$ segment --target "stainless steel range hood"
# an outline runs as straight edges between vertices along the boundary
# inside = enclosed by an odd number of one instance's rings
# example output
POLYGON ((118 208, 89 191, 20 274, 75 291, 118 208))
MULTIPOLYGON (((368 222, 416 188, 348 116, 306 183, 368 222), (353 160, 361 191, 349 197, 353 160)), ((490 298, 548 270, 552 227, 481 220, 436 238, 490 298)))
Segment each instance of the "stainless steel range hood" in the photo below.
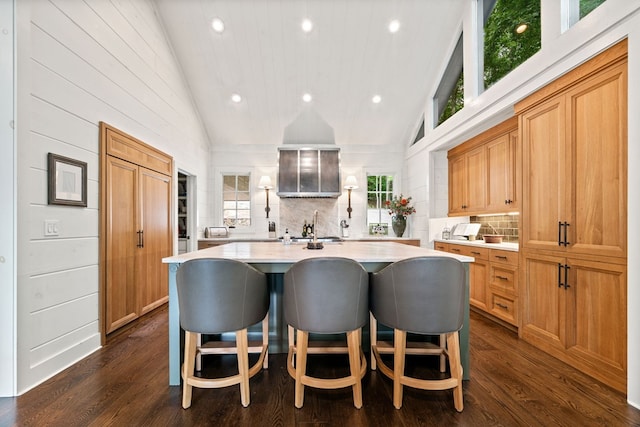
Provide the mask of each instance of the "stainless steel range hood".
POLYGON ((338 147, 320 148, 307 147, 303 148, 294 148, 285 147, 279 148, 278 163, 278 181, 277 196, 282 197, 299 197, 336 198, 341 195, 340 156, 338 147))

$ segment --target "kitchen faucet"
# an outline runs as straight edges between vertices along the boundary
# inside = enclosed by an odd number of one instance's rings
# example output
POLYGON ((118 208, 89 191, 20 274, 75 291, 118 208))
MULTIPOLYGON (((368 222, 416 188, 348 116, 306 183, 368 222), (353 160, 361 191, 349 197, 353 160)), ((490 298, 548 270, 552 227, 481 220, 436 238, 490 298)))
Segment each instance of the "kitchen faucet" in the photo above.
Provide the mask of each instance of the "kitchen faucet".
POLYGON ((307 249, 323 249, 323 243, 317 241, 317 224, 318 210, 315 210, 313 216, 313 232, 312 241, 307 243, 307 249))

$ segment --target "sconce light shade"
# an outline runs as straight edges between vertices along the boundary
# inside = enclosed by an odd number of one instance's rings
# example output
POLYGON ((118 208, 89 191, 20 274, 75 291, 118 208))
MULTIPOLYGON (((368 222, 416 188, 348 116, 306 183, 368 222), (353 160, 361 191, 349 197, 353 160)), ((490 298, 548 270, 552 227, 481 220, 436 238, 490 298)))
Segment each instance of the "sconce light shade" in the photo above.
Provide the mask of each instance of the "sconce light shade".
POLYGON ((262 176, 260 179, 258 186, 259 188, 264 189, 269 189, 273 188, 270 176, 262 176))
POLYGON ((344 188, 350 190, 359 188, 358 187, 356 177, 352 175, 349 175, 345 181, 344 188))

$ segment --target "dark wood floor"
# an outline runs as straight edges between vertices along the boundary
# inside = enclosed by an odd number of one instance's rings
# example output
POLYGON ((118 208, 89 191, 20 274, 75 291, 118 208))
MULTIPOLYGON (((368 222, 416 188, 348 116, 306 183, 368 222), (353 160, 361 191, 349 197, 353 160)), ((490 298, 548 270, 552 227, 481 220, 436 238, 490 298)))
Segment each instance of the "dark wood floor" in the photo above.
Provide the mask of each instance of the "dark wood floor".
MULTIPOLYGON (((270 368, 251 379, 251 404, 247 409, 241 406, 238 386, 222 389, 194 389, 192 408, 185 410, 181 409, 181 388, 168 386, 168 363, 167 310, 162 308, 110 342, 106 347, 20 397, 0 399, 0 426, 344 426, 439 426, 444 425, 477 426, 640 426, 640 411, 628 405, 624 396, 520 341, 515 334, 475 314, 471 321, 471 380, 464 383, 464 412, 456 413, 450 392, 428 392, 406 388, 402 410, 394 409, 391 402, 392 383, 378 372, 368 372, 364 379, 364 406, 359 411, 353 407, 350 389, 330 391, 306 388, 304 408, 294 409, 293 381, 287 374, 284 355, 270 355, 270 368)), ((316 356, 312 363, 319 375, 331 374, 343 361, 342 356, 316 356)), ((226 355, 222 360, 209 358, 206 363, 208 373, 234 366, 235 360, 226 355)), ((434 363, 415 363, 409 367, 418 374, 437 375, 434 363)))

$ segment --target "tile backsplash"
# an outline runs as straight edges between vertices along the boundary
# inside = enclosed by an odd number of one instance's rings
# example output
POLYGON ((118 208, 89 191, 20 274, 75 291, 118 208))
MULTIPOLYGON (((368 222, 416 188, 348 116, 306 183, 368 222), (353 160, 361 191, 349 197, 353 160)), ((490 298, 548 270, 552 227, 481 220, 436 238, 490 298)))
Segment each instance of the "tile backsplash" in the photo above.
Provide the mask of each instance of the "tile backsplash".
POLYGON ((475 223, 481 223, 480 231, 478 233, 478 238, 481 238, 485 234, 499 234, 504 235, 503 241, 508 242, 518 242, 519 238, 518 233, 519 215, 495 215, 491 216, 470 216, 470 222, 475 223))

